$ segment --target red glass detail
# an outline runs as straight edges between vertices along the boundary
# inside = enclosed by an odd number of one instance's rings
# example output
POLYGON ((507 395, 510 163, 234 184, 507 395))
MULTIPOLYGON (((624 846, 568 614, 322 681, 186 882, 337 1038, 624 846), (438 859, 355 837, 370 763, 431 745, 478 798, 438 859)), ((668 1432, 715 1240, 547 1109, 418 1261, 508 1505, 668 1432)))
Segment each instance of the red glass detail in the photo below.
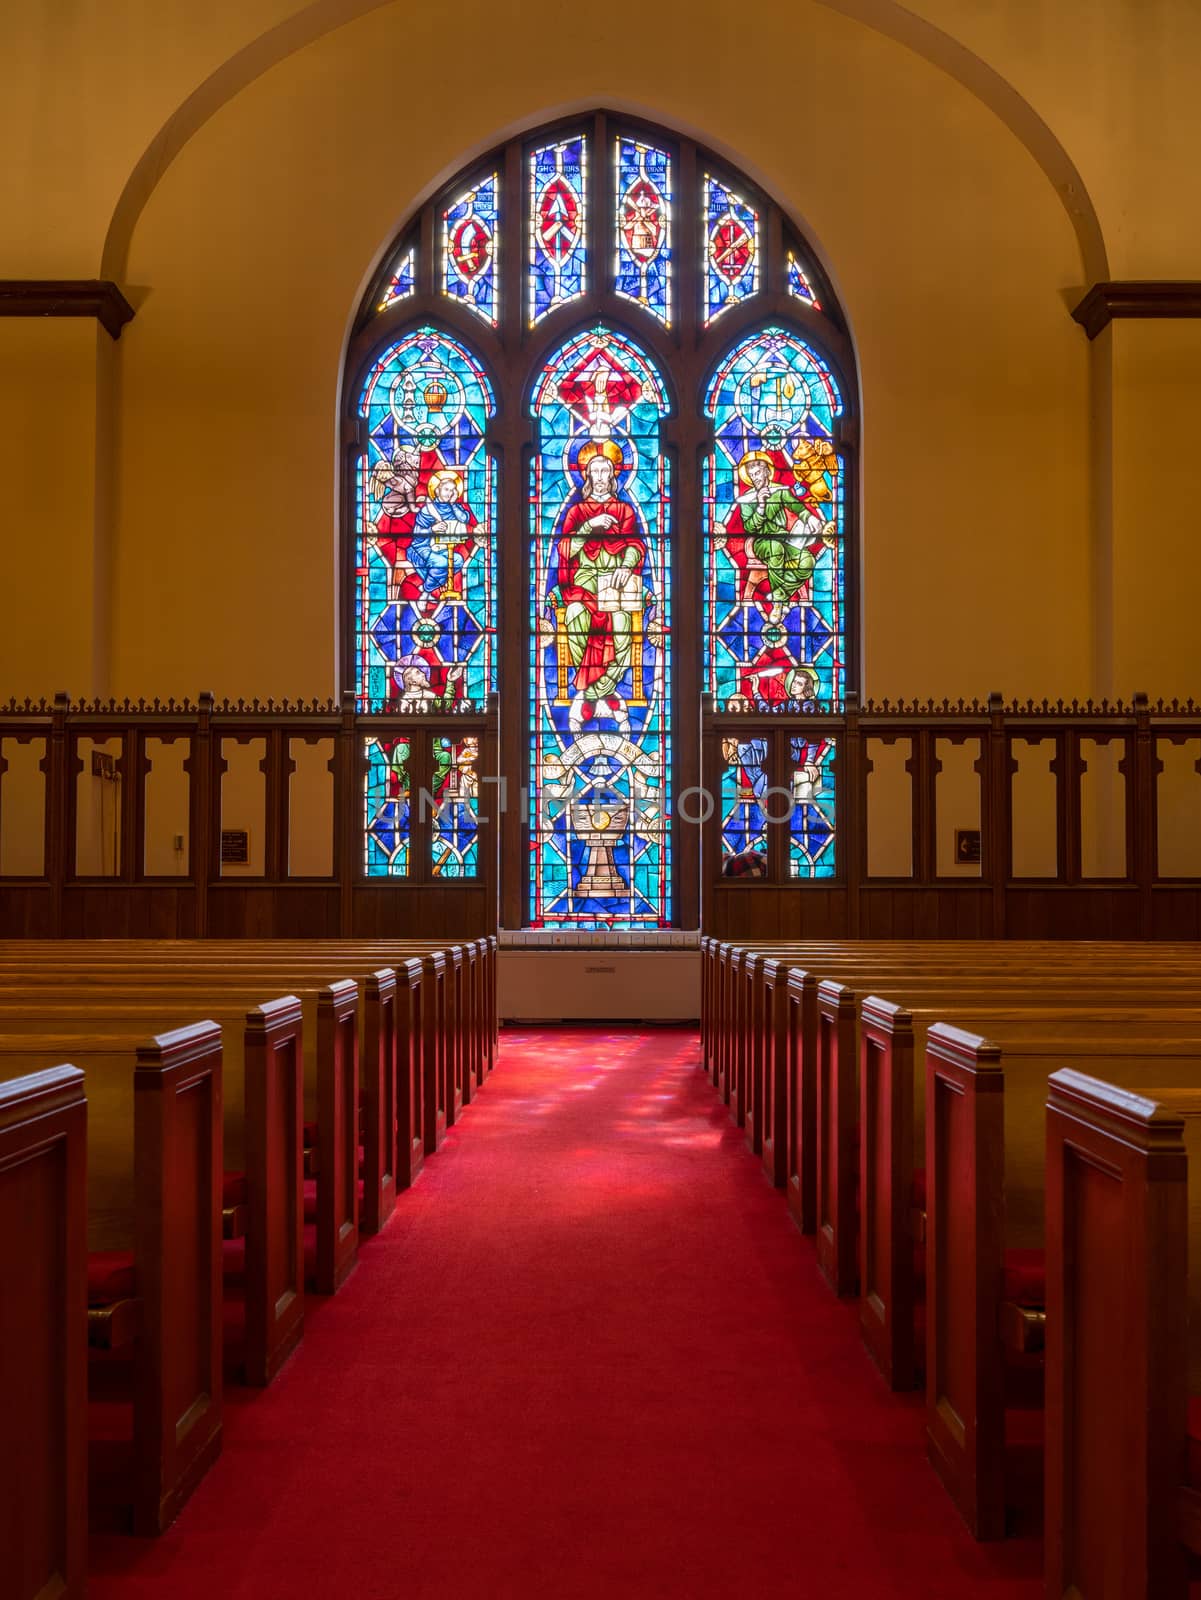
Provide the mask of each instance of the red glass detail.
POLYGON ((637 261, 648 262, 654 259, 662 246, 664 213, 663 198, 654 184, 645 178, 640 178, 630 187, 624 199, 621 227, 622 237, 629 252, 637 261))
POLYGON ((451 230, 449 242, 450 255, 456 269, 464 280, 470 281, 479 275, 488 263, 491 247, 491 234, 480 218, 472 215, 459 220, 451 230))
POLYGON ((539 197, 537 216, 538 240, 545 252, 553 261, 562 262, 570 256, 579 238, 581 209, 579 199, 572 187, 562 175, 555 175, 544 186, 539 197))
POLYGON ((709 243, 710 257, 715 270, 728 282, 732 284, 738 280, 748 268, 754 253, 754 236, 743 222, 728 211, 711 230, 709 243))
POLYGON ((558 393, 564 405, 591 427, 619 420, 638 400, 642 392, 642 383, 606 350, 592 348, 558 385, 558 393))

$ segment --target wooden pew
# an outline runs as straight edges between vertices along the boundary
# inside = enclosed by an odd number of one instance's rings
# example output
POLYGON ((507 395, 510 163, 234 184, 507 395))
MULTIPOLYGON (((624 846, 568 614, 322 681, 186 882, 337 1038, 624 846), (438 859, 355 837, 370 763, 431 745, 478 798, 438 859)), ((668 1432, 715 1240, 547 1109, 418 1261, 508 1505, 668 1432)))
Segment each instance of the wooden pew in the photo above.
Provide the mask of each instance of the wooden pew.
POLYGON ((1044 1041, 1026 1038, 1023 1057, 993 1042, 940 1023, 929 1030, 926 1044, 927 1260, 927 1435, 929 1456, 976 1537, 1000 1537, 1004 1534, 1006 1506, 1016 1500, 1006 1452, 1006 1357, 1002 1320, 1008 1306, 1019 1312, 1025 1292, 1020 1280, 1026 1259, 1012 1252, 1042 1251, 1044 1148, 1039 1116, 1050 1076, 1071 1052, 1098 1062, 1103 1055, 1105 1072, 1136 1087, 1159 1082, 1168 1074, 1201 1082, 1201 1053, 1195 1040, 1115 1043, 1113 1036, 1044 1041))
POLYGON ((1142 1093, 1068 1069, 1051 1075, 1047 1105, 1046 1592, 1049 1599, 1183 1600, 1188 1591, 1187 1553, 1201 1554, 1201 1432, 1196 1397, 1201 1389, 1201 1094, 1155 1086, 1142 1093))
MULTIPOLYGON (((89 1348, 89 1499, 93 1519, 122 1521, 140 1533, 156 1533, 169 1524, 220 1450, 222 1413, 221 1348, 221 1033, 214 1023, 202 1023, 154 1038, 136 1049, 91 1056, 85 1079, 87 1095, 87 1235, 87 1307, 80 1320, 89 1348)), ((8 1081, 21 1074, 22 1058, 7 1056, 0 1069, 8 1081)))
POLYGON ((76 1600, 84 1595, 87 1530, 87 1282, 86 1109, 82 1074, 76 1067, 60 1066, 0 1083, 0 1349, 7 1357, 0 1361, 0 1593, 17 1600, 57 1595, 76 1600))

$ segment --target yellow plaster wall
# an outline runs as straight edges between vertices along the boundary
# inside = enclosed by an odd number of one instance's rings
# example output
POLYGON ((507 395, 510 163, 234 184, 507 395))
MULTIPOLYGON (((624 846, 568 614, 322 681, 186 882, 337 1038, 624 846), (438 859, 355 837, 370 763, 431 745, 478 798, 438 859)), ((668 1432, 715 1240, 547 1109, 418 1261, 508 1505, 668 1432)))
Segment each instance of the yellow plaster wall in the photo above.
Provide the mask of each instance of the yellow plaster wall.
POLYGON ((1117 682, 1164 695, 1201 698, 1201 630, 1198 593, 1201 574, 1201 495, 1198 488, 1198 443, 1201 436, 1201 321, 1117 321, 1111 327, 1114 372, 1113 529, 1114 672, 1117 682))
POLYGON ((86 694, 94 682, 94 637, 93 626, 96 442, 97 326, 91 319, 0 319, 0 603, 4 609, 0 635, 0 699, 14 693, 49 696, 59 688, 86 694))
POLYGON ((781 10, 780 25, 804 32, 811 82, 800 123, 794 60, 765 52, 754 78, 727 74, 739 37, 732 21, 698 29, 694 6, 664 4, 647 11, 643 50, 624 60, 620 95, 584 14, 567 13, 540 47, 514 28, 493 27, 494 50, 458 61, 453 117, 438 77, 413 73, 442 36, 437 17, 397 7, 375 12, 277 66, 210 121, 164 175, 133 238, 129 276, 148 291, 123 340, 113 686, 117 692, 330 693, 335 674, 335 400, 347 323, 370 266, 415 198, 500 131, 550 112, 546 86, 566 58, 577 103, 622 103, 704 135, 743 163, 813 229, 840 288, 859 350, 864 391, 865 657, 873 693, 1080 692, 1087 688, 1087 595, 1077 578, 1087 554, 1087 351, 1059 293, 1078 270, 1073 231, 1031 158, 984 106, 912 53, 817 5, 781 10))

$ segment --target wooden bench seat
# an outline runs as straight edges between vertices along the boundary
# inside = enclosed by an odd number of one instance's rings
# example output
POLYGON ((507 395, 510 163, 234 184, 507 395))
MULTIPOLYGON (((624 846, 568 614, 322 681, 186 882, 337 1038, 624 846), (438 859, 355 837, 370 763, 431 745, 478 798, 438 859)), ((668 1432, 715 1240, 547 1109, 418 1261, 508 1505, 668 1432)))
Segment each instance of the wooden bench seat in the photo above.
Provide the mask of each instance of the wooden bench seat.
MULTIPOLYGON (((116 1517, 141 1533, 156 1533, 169 1524, 220 1451, 222 1414, 221 1169, 221 1030, 204 1021, 141 1043, 135 1054, 124 1050, 90 1056, 84 1076, 87 1098, 87 1248, 103 1254, 103 1273, 93 1275, 89 1307, 79 1312, 80 1336, 89 1341, 89 1497, 92 1516, 103 1522, 116 1517), (123 1307, 114 1327, 105 1314, 114 1304, 123 1307)), ((38 1060, 9 1055, 0 1060, 0 1073, 10 1082, 38 1060)))
POLYGON ((76 1596, 84 1593, 87 1537, 87 1213, 86 1168, 87 1110, 81 1071, 62 1065, 0 1082, 0 1308, 0 1403, 5 1447, 0 1452, 0 1591, 19 1600, 54 1594, 76 1596))

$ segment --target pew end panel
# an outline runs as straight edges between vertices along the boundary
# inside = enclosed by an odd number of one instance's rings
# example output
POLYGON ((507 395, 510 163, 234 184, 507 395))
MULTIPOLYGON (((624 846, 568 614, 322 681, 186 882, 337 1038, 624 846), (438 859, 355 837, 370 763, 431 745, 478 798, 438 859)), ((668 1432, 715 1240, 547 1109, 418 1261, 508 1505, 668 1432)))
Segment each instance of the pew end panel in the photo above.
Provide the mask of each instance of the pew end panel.
POLYGON ((858 1128, 856 1036, 857 998, 847 986, 827 980, 817 987, 816 1136, 817 1225, 816 1238, 818 1265, 836 1295, 853 1295, 857 1288, 857 1217, 858 1183, 856 1171, 858 1128))
POLYGON ((445 952, 438 950, 424 956, 421 996, 423 1143, 426 1156, 434 1154, 445 1137, 448 1120, 446 1084, 446 1032, 449 1021, 447 1006, 447 960, 445 952))
POLYGON ((1002 1538, 1005 1531, 1005 1402, 1003 1369, 994 1357, 1003 1277, 1004 1080, 998 1046, 949 1025, 937 1024, 928 1030, 926 1050, 927 1294, 927 1444, 929 1458, 973 1534, 980 1539, 1002 1538))
POLYGON ((222 1449, 222 1380, 222 1033, 217 1023, 203 1022, 159 1037, 138 1048, 134 1080, 136 1192, 136 1283, 142 1306, 142 1330, 135 1371, 135 1533, 158 1534, 170 1524, 222 1449))
POLYGON ((76 1600, 84 1595, 87 1536, 87 1393, 86 1108, 83 1073, 73 1066, 59 1066, 0 1082, 0 1274, 5 1287, 0 1302, 0 1410, 4 1448, 0 1450, 0 1591, 18 1600, 36 1600, 53 1594, 76 1600))
POLYGON ((763 1037, 761 1067, 761 1136, 763 1168, 773 1186, 785 1189, 789 1176, 789 1132, 788 1115, 790 1099, 788 1089, 788 1001, 787 982, 788 968, 782 960, 766 959, 763 965, 763 1037))
POLYGON ((1184 1539, 1197 1551, 1199 1490, 1186 1484, 1188 1394, 1201 1386, 1188 1361, 1196 1358, 1199 1236, 1197 1160, 1201 1160, 1201 1100, 1195 1085, 1184 1097, 1153 1089, 1144 1095, 1067 1068, 1051 1075, 1047 1102, 1046 1591, 1049 1597, 1122 1595, 1130 1600, 1182 1600, 1188 1590, 1184 1539), (1188 1306, 1180 1290, 1188 1278, 1188 1306))
POLYGON ((347 978, 321 989, 317 1002, 318 1116, 319 1166, 317 1178, 317 1220, 315 1286, 319 1293, 334 1294, 355 1266, 358 1242, 358 1113, 359 1089, 358 1032, 358 983, 347 978))
POLYGON ((911 1216, 914 1141, 913 1118, 914 1035, 912 1014, 896 1005, 872 996, 863 1001, 860 1019, 860 1323, 863 1342, 892 1390, 912 1389, 917 1379, 914 1322, 916 1286, 915 1259, 918 1244, 913 1235, 911 1216))
POLYGON ((400 962, 394 969, 396 984, 397 1141, 396 1170, 398 1190, 411 1186, 422 1167, 425 1153, 422 1007, 424 994, 422 983, 423 961, 416 959, 400 962))
POLYGON ((298 997, 286 996, 250 1010, 246 1016, 244 1044, 246 1079, 245 1135, 247 1152, 248 1220, 245 1247, 245 1382, 260 1386, 268 1384, 302 1337, 304 1312, 303 1155, 304 1074, 302 1007, 298 997))
POLYGON ((813 973, 799 968, 791 968, 787 978, 787 1047, 786 1074, 788 1094, 787 1114, 789 1147, 787 1196, 791 1212, 802 1233, 814 1234, 817 1226, 817 1174, 816 1151, 817 1127, 816 1094, 817 1014, 817 979, 813 973))
POLYGON ((387 967, 368 975, 364 984, 364 1017, 361 1065, 364 1136, 363 1187, 360 1226, 365 1234, 379 1233, 391 1215, 396 1203, 397 1111, 397 989, 395 972, 387 967))

